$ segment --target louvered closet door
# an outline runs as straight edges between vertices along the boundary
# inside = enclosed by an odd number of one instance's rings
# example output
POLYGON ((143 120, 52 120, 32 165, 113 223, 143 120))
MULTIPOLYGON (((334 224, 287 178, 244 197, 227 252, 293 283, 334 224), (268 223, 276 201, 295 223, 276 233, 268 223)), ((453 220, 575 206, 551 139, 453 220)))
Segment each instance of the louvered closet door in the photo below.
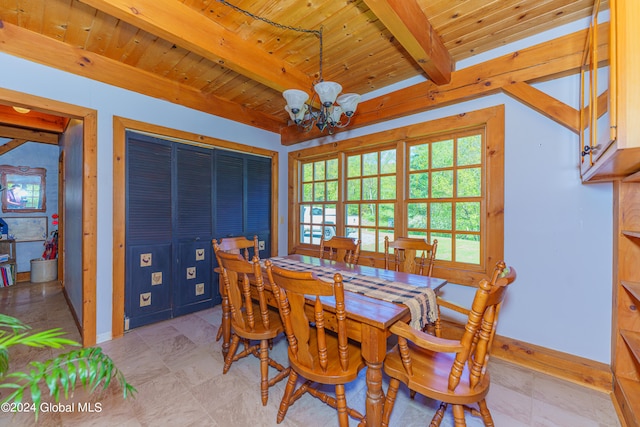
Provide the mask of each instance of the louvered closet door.
POLYGON ((171 144, 158 139, 128 133, 127 151, 126 238, 126 255, 125 314, 128 318, 130 328, 170 318, 172 314, 172 290, 173 260, 172 247, 172 149, 171 144))
POLYGON ((260 258, 270 257, 271 251, 271 238, 270 234, 271 220, 271 159, 257 156, 225 151, 217 151, 215 164, 216 190, 214 197, 215 213, 215 230, 214 235, 217 239, 233 236, 244 236, 250 239, 257 234, 264 247, 259 254, 260 258))
POLYGON ((214 299, 220 300, 218 289, 212 286, 212 249, 211 244, 213 224, 212 224, 213 150, 178 144, 176 148, 176 164, 175 185, 176 193, 174 239, 177 250, 177 275, 174 288, 174 315, 181 315, 213 306, 214 299))

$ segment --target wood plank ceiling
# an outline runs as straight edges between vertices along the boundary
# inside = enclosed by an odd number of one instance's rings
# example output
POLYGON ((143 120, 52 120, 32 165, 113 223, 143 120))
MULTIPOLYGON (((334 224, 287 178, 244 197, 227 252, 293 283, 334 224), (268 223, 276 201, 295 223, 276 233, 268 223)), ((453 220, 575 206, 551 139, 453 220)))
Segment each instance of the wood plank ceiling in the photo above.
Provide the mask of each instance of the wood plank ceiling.
MULTIPOLYGON (((287 134, 288 118, 281 93, 285 88, 297 88, 310 92, 319 70, 319 42, 315 35, 273 26, 245 15, 216 0, 1 0, 0 5, 0 50, 67 71, 278 133, 287 134)), ((593 0, 230 0, 232 4, 284 26, 323 31, 324 79, 341 82, 344 92, 368 93, 417 76, 425 76, 438 85, 448 85, 457 62, 500 46, 592 15, 593 0)), ((319 135, 300 134, 286 143, 296 143, 319 135)), ((0 110, 0 125, 10 123, 4 114, 0 110)))

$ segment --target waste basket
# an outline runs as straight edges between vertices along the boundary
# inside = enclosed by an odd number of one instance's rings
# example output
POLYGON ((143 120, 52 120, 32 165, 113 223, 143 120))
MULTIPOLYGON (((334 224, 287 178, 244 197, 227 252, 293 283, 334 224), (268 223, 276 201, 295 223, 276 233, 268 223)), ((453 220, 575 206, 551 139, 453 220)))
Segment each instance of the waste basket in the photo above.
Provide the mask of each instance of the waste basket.
POLYGON ((30 279, 32 283, 38 283, 43 282, 52 281, 57 279, 57 259, 31 259, 31 266, 30 279))

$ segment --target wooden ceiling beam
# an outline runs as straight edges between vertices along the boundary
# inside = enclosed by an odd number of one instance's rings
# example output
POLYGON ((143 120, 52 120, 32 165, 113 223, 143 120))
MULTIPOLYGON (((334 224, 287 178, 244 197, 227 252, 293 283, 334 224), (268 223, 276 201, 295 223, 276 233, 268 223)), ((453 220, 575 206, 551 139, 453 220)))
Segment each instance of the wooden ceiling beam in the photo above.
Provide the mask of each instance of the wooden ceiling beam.
POLYGON ((0 105, 0 125, 12 125, 25 128, 36 129, 44 131, 59 133, 63 133, 69 121, 68 118, 47 114, 32 110, 26 113, 20 113, 16 111, 10 106, 0 105))
POLYGON ((234 34, 207 17, 176 0, 80 0, 84 3, 186 49, 273 89, 280 92, 292 87, 306 88, 312 86, 313 78, 297 70, 292 66, 234 34))
POLYGON ((57 145, 59 136, 57 133, 48 132, 19 128, 11 126, 6 126, 0 125, 0 135, 3 137, 43 143, 57 145))
POLYGON ((0 30, 0 51, 38 63, 138 93, 184 106, 259 128, 278 133, 284 124, 280 118, 250 110, 238 104, 210 95, 204 95, 197 90, 177 82, 136 68, 85 50, 72 47, 64 43, 3 21, 0 30))
POLYGON ((443 42, 430 23, 415 0, 364 0, 364 2, 407 51, 435 84, 440 85, 448 84, 451 80, 451 73, 455 63, 443 42))
MULTIPOLYGON (((356 114, 352 117, 350 125, 343 129, 336 129, 336 133, 426 111, 435 108, 462 102, 499 92, 506 86, 519 82, 540 81, 577 73, 582 65, 587 34, 587 30, 583 30, 491 60, 452 73, 452 79, 449 85, 439 87, 430 81, 418 84, 362 102, 358 106, 356 114)), ((315 129, 303 134, 294 126, 288 126, 281 130, 281 144, 291 145, 309 140, 328 136, 315 129)), ((598 25, 599 59, 608 60, 608 40, 609 22, 598 25)))

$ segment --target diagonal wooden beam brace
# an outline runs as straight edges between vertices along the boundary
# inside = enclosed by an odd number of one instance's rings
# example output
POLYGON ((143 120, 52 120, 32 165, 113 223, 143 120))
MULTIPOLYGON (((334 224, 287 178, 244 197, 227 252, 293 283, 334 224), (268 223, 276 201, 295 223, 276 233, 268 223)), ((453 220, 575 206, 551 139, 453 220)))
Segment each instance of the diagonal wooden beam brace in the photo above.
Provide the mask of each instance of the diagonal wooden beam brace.
POLYGON ((3 155, 17 147, 27 142, 27 140, 25 139, 12 139, 0 147, 0 155, 3 155))
POLYGON ((526 83, 522 82, 517 82, 512 84, 503 86, 503 91, 536 111, 566 127, 575 133, 579 133, 580 125, 580 116, 578 110, 537 89, 526 83))
POLYGON ((293 67, 249 43, 205 16, 176 0, 80 0, 85 3, 119 19, 222 65, 238 73, 280 92, 290 87, 307 88, 312 86, 312 78, 300 72, 293 67))
POLYGON ((364 2, 407 51, 435 84, 439 85, 448 84, 451 80, 451 73, 453 69, 453 59, 444 44, 415 0, 364 0, 364 2))

